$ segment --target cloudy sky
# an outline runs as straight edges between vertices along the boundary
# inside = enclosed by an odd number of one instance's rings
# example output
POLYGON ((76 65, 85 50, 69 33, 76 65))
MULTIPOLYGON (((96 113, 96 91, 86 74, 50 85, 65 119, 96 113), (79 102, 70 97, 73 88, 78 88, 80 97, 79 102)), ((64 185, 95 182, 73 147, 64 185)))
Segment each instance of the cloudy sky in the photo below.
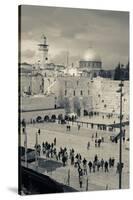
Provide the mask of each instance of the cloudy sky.
POLYGON ((119 61, 124 64, 127 63, 129 56, 129 13, 127 12, 105 11, 81 9, 67 8, 43 7, 39 6, 21 6, 21 62, 36 63, 40 57, 37 44, 41 41, 41 37, 43 33, 48 39, 49 49, 49 62, 52 62, 60 64, 66 64, 67 51, 69 54, 69 63, 73 62, 76 66, 79 60, 81 59, 90 46, 100 55, 102 60, 104 69, 110 69, 115 67, 119 61))

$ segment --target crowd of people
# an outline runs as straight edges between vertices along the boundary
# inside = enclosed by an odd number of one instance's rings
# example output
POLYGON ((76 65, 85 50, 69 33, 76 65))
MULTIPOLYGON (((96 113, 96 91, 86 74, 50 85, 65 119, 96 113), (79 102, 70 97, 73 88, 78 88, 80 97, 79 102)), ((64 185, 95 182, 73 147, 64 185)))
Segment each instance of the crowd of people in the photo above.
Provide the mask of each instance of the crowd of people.
MULTIPOLYGON (((57 148, 57 143, 56 136, 53 141, 51 143, 47 141, 45 142, 43 141, 41 145, 36 143, 35 148, 35 149, 38 154, 38 158, 41 154, 48 159, 53 159, 57 161, 61 162, 64 167, 69 165, 73 166, 76 170, 78 179, 79 179, 79 185, 81 189, 83 186, 83 182, 85 175, 87 178, 89 174, 98 172, 105 173, 109 173, 110 169, 116 167, 116 173, 120 173, 118 172, 123 168, 124 164, 121 167, 119 163, 118 162, 115 166, 115 159, 114 157, 110 157, 107 159, 101 157, 101 158, 96 154, 94 157, 94 159, 88 160, 79 153, 76 152, 74 148, 68 149, 66 148, 68 147, 62 147, 57 148)), ((98 131, 99 129, 106 130, 106 125, 103 125, 97 124, 97 129, 95 133, 92 133, 91 139, 87 142, 86 146, 89 154, 89 149, 90 151, 91 146, 93 146, 98 149, 98 148, 102 146, 102 143, 104 143, 104 137, 101 137, 98 131)), ((66 124, 66 130, 67 132, 71 132, 71 128, 72 128, 70 124, 66 124)), ((81 125, 77 123, 77 128, 79 132, 83 125, 81 127, 81 125)), ((109 114, 106 116, 109 119, 113 117, 114 116, 109 114)), ((125 128, 123 131, 123 142, 125 138, 125 128)), ((25 123, 22 130, 23 134, 25 133, 25 123)), ((93 129, 95 124, 91 123, 91 124, 91 129, 93 129)), ((40 135, 40 128, 38 132, 40 135)), ((91 118, 94 115, 90 115, 91 118)), ((114 123, 115 125, 115 120, 114 123)))
POLYGON ((110 168, 114 167, 115 161, 114 157, 111 158, 111 157, 107 160, 102 159, 104 158, 99 159, 97 155, 97 153, 94 157, 94 160, 87 161, 85 158, 82 160, 81 156, 78 156, 77 164, 76 164, 77 166, 79 179, 80 188, 82 188, 83 180, 83 176, 88 175, 88 171, 89 169, 89 173, 95 173, 96 171, 100 171, 101 168, 102 173, 104 170, 105 174, 107 172, 109 172, 109 168, 110 168))
MULTIPOLYGON (((72 166, 77 169, 77 174, 79 178, 79 185, 81 189, 83 185, 83 177, 89 175, 89 173, 93 173, 101 171, 101 172, 108 173, 110 168, 114 168, 115 164, 115 158, 113 157, 109 157, 107 160, 103 158, 99 158, 97 154, 95 155, 93 160, 88 160, 79 153, 76 153, 74 149, 74 148, 69 149, 69 150, 65 147, 60 147, 58 150, 56 144, 57 142, 55 137, 52 143, 48 143, 47 141, 42 143, 42 147, 41 145, 38 145, 37 151, 39 156, 42 150, 42 154, 47 158, 52 159, 50 158, 57 160, 57 161, 61 161, 63 166, 65 167, 65 166, 70 164, 72 166)), ((120 168, 119 163, 117 163, 116 169, 116 173, 118 173, 120 168)), ((88 150, 90 147, 90 142, 88 142, 87 147, 88 150)))

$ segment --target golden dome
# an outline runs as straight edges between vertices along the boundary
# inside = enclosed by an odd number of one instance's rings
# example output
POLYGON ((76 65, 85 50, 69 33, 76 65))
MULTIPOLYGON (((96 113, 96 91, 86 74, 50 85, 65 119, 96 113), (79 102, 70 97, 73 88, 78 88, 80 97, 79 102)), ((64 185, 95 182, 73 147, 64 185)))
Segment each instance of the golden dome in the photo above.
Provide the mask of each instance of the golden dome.
POLYGON ((90 61, 101 62, 101 58, 99 54, 92 48, 89 48, 85 53, 83 57, 83 60, 88 61, 90 61))

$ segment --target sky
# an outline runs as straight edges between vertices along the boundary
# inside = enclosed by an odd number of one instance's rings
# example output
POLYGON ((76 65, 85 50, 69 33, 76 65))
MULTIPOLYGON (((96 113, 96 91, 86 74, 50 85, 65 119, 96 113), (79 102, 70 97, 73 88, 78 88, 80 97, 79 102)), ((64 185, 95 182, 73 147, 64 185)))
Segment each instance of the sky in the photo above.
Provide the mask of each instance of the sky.
POLYGON ((113 69, 117 66, 119 62, 125 64, 129 61, 129 13, 120 11, 94 10, 84 9, 51 7, 23 5, 21 8, 20 22, 21 28, 21 62, 27 62, 31 64, 37 63, 40 58, 40 53, 38 50, 38 45, 41 41, 43 33, 47 38, 49 46, 49 52, 48 54, 49 62, 66 65, 67 59, 67 55, 69 55, 69 62, 70 66, 72 63, 77 67, 79 62, 83 58, 85 53, 90 47, 101 57, 103 69, 113 69))

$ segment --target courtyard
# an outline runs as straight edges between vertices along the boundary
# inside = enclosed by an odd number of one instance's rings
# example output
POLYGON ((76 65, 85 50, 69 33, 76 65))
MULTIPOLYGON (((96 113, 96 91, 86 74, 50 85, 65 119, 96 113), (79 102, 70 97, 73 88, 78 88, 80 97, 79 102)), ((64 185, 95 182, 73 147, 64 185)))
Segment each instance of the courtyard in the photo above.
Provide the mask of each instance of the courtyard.
MULTIPOLYGON (((35 167, 35 162, 28 164, 28 167, 36 170, 51 177, 53 179, 59 182, 70 186, 79 191, 86 191, 86 190, 90 191, 97 190, 114 189, 118 189, 119 178, 119 174, 117 172, 116 174, 117 164, 119 161, 119 143, 113 143, 110 141, 110 137, 113 133, 109 131, 97 130, 95 126, 93 129, 84 125, 80 127, 79 131, 77 124, 70 122, 71 130, 68 132, 66 128, 67 124, 58 124, 57 122, 53 123, 49 122, 45 122, 43 123, 27 124, 26 128, 27 136, 27 144, 28 148, 34 148, 36 141, 36 134, 40 128, 40 135, 38 135, 38 145, 39 143, 42 147, 42 143, 47 141, 48 143, 52 143, 55 137, 56 139, 56 148, 58 152, 61 147, 67 149, 68 153, 72 147, 75 151, 75 155, 80 152, 83 161, 84 157, 87 161, 94 160, 94 156, 97 154, 99 160, 103 159, 107 162, 111 156, 115 158, 115 164, 113 168, 109 168, 109 172, 105 173, 101 168, 98 172, 96 169, 95 173, 89 173, 89 167, 87 170, 87 175, 83 175, 83 186, 81 189, 79 183, 78 171, 76 167, 72 166, 69 158, 66 166, 61 166, 61 160, 58 161, 54 158, 46 158, 41 151, 40 158, 45 159, 44 163, 49 160, 49 164, 52 159, 52 164, 47 165, 47 168, 43 166, 39 165, 37 169, 35 167), (104 141, 100 147, 95 147, 95 135, 97 132, 97 138, 104 137, 104 141), (90 146, 89 151, 87 148, 87 144, 89 140, 90 146), (57 165, 53 170, 53 164, 57 165), (58 168, 57 162, 60 163, 58 168), (94 139, 92 139, 92 135, 94 135, 94 139), (68 173, 69 175, 69 182, 68 179, 68 173)), ((129 142, 125 140, 122 146, 122 162, 124 163, 124 167, 122 173, 122 188, 129 188, 129 152, 128 148, 129 146, 129 142)), ((24 146, 25 135, 23 134, 21 129, 21 146, 24 146)), ((129 133, 128 126, 126 126, 126 138, 129 138, 129 133)), ((116 132, 120 132, 117 129, 116 132)))

